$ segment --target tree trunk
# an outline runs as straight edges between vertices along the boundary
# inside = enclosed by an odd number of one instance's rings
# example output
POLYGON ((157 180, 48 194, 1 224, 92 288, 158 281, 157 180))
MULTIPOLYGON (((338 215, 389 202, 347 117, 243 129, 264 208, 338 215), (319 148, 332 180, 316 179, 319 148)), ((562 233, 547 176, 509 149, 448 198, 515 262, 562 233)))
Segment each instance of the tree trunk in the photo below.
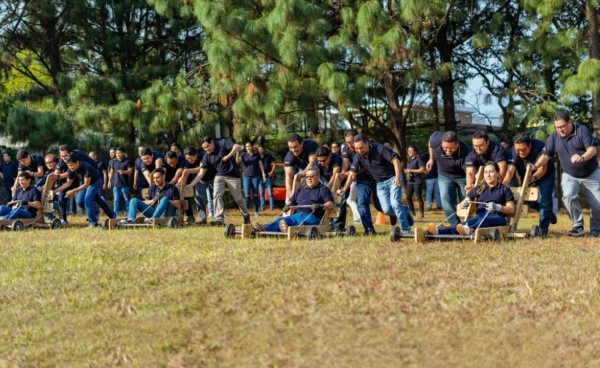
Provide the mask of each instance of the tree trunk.
MULTIPOLYGON (((434 131, 440 131, 440 121, 439 106, 438 91, 439 93, 437 77, 432 77, 431 82, 432 107, 433 125, 434 131)), ((435 53, 433 49, 430 49, 429 55, 430 53, 431 70, 435 70, 435 53)))
MULTIPOLYGON (((586 5, 586 17, 588 21, 589 43, 589 55, 591 59, 596 59, 600 60, 600 36, 598 26, 598 13, 591 0, 586 0, 585 7, 586 5)), ((592 91, 592 113, 593 129, 594 135, 597 140, 600 139, 600 90, 592 91)), ((600 151, 598 155, 600 156, 600 151)))
MULTIPOLYGON (((445 130, 450 131, 456 131, 457 125, 455 110, 454 93, 454 83, 451 70, 446 74, 441 76, 440 85, 442 91, 443 107, 445 130)), ((436 46, 440 54, 440 60, 442 64, 445 63, 452 64, 452 53, 453 51, 446 38, 447 32, 447 27, 444 26, 440 28, 437 38, 436 46)))

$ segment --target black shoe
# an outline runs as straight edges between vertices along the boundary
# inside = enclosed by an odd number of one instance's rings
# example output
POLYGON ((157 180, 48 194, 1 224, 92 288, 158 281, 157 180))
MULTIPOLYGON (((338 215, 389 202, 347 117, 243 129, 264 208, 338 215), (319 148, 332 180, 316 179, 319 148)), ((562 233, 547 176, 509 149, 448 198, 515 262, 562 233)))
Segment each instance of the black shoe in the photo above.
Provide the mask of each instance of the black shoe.
POLYGON ((577 237, 585 235, 583 227, 573 227, 568 233, 568 235, 573 237, 577 237))
POLYGON ((557 218, 556 214, 553 213, 550 220, 550 224, 557 224, 557 218))
POLYGON ((251 224, 251 222, 250 215, 248 214, 243 216, 244 222, 244 224, 251 224))
POLYGON ((209 225, 212 226, 224 226, 224 222, 221 220, 215 220, 217 221, 213 221, 209 222, 209 225))

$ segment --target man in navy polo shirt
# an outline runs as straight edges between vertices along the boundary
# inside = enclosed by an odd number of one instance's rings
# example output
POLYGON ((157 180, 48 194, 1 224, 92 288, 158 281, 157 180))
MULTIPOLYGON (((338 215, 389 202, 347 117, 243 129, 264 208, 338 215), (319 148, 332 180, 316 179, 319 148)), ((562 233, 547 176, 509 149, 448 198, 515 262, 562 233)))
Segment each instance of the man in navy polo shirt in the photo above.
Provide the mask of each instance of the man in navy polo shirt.
MULTIPOLYGON (((192 183, 192 182, 200 171, 201 156, 201 152, 194 147, 187 147, 184 152, 185 159, 184 166, 184 170, 182 176, 179 180, 186 176, 186 185, 192 183)), ((207 198, 206 194, 207 192, 207 183, 203 180, 195 184, 194 189, 194 198, 197 208, 200 224, 206 224, 207 222, 206 206, 207 198)), ((192 206, 189 206, 186 214, 188 223, 195 223, 192 206)), ((205 174, 203 179, 207 179, 209 175, 205 174)), ((211 178, 215 176, 212 174, 211 178)))
POLYGON ((166 181, 172 184, 176 185, 183 173, 185 164, 185 157, 179 155, 173 151, 168 151, 165 155, 165 161, 164 167, 166 174, 166 181))
POLYGON ((305 170, 305 183, 292 195, 283 209, 285 213, 293 206, 298 206, 293 214, 274 221, 263 226, 255 222, 252 227, 257 231, 286 232, 289 226, 310 225, 315 225, 319 224, 326 210, 331 210, 335 208, 333 201, 333 196, 331 190, 320 182, 319 174, 316 168, 312 167, 305 170))
POLYGON ((207 171, 211 168, 215 169, 214 188, 215 216, 217 220, 210 223, 213 226, 222 226, 224 223, 224 205, 223 196, 227 186, 231 195, 241 212, 243 216, 245 224, 250 224, 250 217, 243 197, 241 193, 241 185, 240 170, 235 158, 236 154, 242 150, 242 146, 235 144, 230 141, 215 142, 212 137, 207 136, 202 139, 202 147, 205 153, 200 166, 200 171, 194 180, 186 186, 192 187, 202 180, 207 171))
POLYGON ((41 207, 41 192, 32 184, 33 176, 28 172, 20 172, 17 179, 18 186, 12 201, 5 206, 0 206, 0 219, 8 220, 8 219, 31 218, 36 217, 38 211, 41 207))
POLYGON ((335 174, 340 174, 343 162, 341 156, 337 154, 331 153, 329 149, 324 147, 321 147, 317 149, 316 153, 320 176, 329 189, 332 189, 333 183, 335 178, 335 174))
POLYGON ((465 190, 469 191, 476 185, 475 178, 478 169, 486 163, 491 161, 497 163, 499 167, 501 179, 505 176, 507 168, 507 153, 505 148, 496 142, 491 142, 486 132, 484 131, 478 131, 473 134, 472 141, 473 149, 467 156, 465 160, 466 182, 465 190))
POLYGON ((367 137, 363 134, 359 134, 354 137, 354 147, 357 153, 354 158, 348 179, 343 189, 341 189, 340 195, 348 190, 357 173, 364 169, 377 181, 377 195, 384 213, 390 215, 395 215, 399 220, 402 233, 409 233, 411 225, 409 224, 408 213, 408 208, 402 205, 402 178, 403 164, 398 154, 381 144, 374 143, 370 143, 367 137))
MULTIPOLYGON (((42 156, 38 154, 30 154, 24 149, 22 149, 17 152, 17 161, 19 162, 18 169, 18 173, 25 172, 29 172, 33 178, 33 180, 41 183, 44 177, 44 160, 42 156)), ((16 179, 11 190, 14 195, 17 188, 18 182, 16 179)))
MULTIPOLYGON (((553 193, 555 189, 555 174, 554 159, 551 158, 547 163, 539 167, 530 175, 528 185, 531 187, 538 187, 538 202, 528 202, 528 206, 539 211, 539 222, 540 232, 539 236, 545 237, 548 233, 549 224, 556 224, 557 219, 552 209, 553 205, 553 193)), ((526 133, 519 133, 513 138, 514 146, 509 163, 506 175, 504 178, 504 185, 509 186, 514 176, 515 172, 524 179, 527 166, 535 163, 543 153, 545 143, 539 140, 530 138, 526 133)))
POLYGON ((469 150, 465 144, 459 141, 455 132, 451 131, 445 132, 435 132, 430 136, 429 143, 429 148, 430 158, 426 165, 426 169, 430 171, 436 162, 438 170, 438 181, 444 214, 451 226, 454 227, 460 222, 455 213, 456 212, 457 196, 460 202, 466 196, 466 182, 464 166, 469 150))
POLYGON ((10 153, 5 151, 3 154, 3 161, 0 165, 0 176, 3 180, 3 184, 5 200, 8 201, 11 199, 11 189, 15 183, 18 173, 18 163, 12 160, 10 153))
POLYGON ((134 162, 134 174, 133 189, 138 191, 138 195, 141 199, 143 189, 149 188, 149 184, 142 172, 142 165, 143 163, 142 158, 142 154, 146 147, 142 145, 138 147, 138 156, 134 162))
POLYGON ((557 156, 560 162, 563 171, 561 177, 561 185, 563 193, 563 201, 570 217, 573 229, 569 231, 568 236, 584 236, 584 225, 582 209, 578 197, 580 189, 583 187, 587 200, 591 208, 590 221, 590 232, 592 236, 600 236, 600 171, 598 167, 596 141, 584 125, 572 123, 567 112, 559 111, 554 118, 554 124, 556 131, 548 138, 542 155, 533 166, 535 170, 544 165, 553 157, 557 156))
POLYGON ((99 211, 96 202, 103 209, 109 218, 114 218, 115 216, 113 212, 108 205, 99 195, 102 183, 97 168, 86 162, 80 160, 76 153, 72 153, 66 158, 65 162, 68 168, 66 183, 55 190, 56 193, 66 189, 65 199, 77 195, 77 202, 80 207, 85 207, 86 216, 89 223, 89 227, 96 227, 98 224, 98 215, 99 211), (68 189, 76 179, 81 184, 77 187, 69 190, 68 189))
POLYGON ((113 210, 115 213, 119 213, 121 209, 120 204, 122 198, 124 205, 124 210, 127 214, 128 212, 130 198, 129 185, 129 179, 133 171, 133 167, 131 166, 130 162, 125 156, 125 152, 122 146, 115 149, 115 159, 110 160, 109 177, 109 188, 112 188, 113 198, 113 210))
POLYGON ((304 176, 303 171, 312 166, 316 166, 316 158, 315 154, 319 146, 316 142, 308 139, 303 139, 297 134, 291 134, 288 138, 288 147, 289 151, 284 158, 284 165, 286 189, 286 200, 290 197, 292 193, 294 175, 300 173, 301 178, 304 176))
POLYGON ((164 161, 162 156, 157 152, 151 151, 153 150, 147 147, 142 150, 141 155, 141 160, 140 169, 141 173, 145 178, 148 183, 152 182, 151 178, 151 174, 156 168, 160 168, 164 167, 164 161))
POLYGON ((133 198, 130 203, 127 220, 123 220, 122 223, 134 223, 138 210, 144 217, 152 219, 161 218, 167 216, 174 216, 176 210, 181 206, 180 195, 179 191, 176 186, 166 181, 166 174, 164 168, 157 168, 152 172, 150 177, 153 183, 149 188, 145 200, 133 198))

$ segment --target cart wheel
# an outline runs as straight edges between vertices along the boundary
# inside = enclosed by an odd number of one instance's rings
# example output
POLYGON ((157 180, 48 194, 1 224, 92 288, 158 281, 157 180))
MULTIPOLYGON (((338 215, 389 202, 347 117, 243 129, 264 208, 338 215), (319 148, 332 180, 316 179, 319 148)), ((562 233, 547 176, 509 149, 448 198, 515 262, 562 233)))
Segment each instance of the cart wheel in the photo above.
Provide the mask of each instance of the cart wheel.
POLYGON ((13 231, 20 231, 24 230, 24 226, 23 222, 19 220, 15 220, 12 224, 11 228, 12 228, 13 231))
POLYGON ((235 225, 233 224, 226 224, 224 230, 224 234, 226 238, 234 238, 235 236, 235 225))
POLYGON ((356 228, 355 226, 351 225, 346 229, 346 235, 349 236, 356 236, 357 233, 356 228))
POLYGON ((492 229, 489 235, 489 240, 494 241, 499 241, 500 239, 500 231, 497 229, 492 229))
POLYGON ((109 228, 110 219, 105 219, 102 223, 102 227, 104 230, 108 230, 109 228))
POLYGON ((55 218, 51 223, 51 229, 58 229, 62 228, 63 224, 62 220, 55 218))
POLYGON ((394 242, 398 241, 401 237, 401 230, 399 226, 393 226, 390 231, 390 241, 394 242))
POLYGON ((167 226, 171 228, 175 228, 178 227, 179 223, 177 219, 178 218, 170 218, 167 223, 167 226))
POLYGON ((533 225, 530 231, 530 237, 537 237, 541 236, 541 230, 539 226, 540 225, 533 225))
POLYGON ((318 238, 319 236, 318 228, 313 226, 308 229, 306 237, 307 240, 314 240, 318 238))

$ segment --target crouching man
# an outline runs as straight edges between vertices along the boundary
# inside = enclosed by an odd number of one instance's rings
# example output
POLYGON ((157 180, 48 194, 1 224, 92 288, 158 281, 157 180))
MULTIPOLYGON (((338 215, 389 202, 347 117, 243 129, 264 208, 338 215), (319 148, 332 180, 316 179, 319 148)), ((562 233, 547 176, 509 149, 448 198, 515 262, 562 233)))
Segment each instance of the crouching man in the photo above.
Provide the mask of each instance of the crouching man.
POLYGON ((180 208, 181 204, 179 191, 175 185, 166 182, 166 174, 164 169, 157 168, 151 172, 151 179, 153 183, 149 188, 145 200, 135 198, 130 201, 127 220, 123 220, 122 223, 129 224, 134 223, 138 210, 145 217, 150 219, 163 218, 165 215, 174 216, 176 209, 180 208))
POLYGON ((332 191, 325 185, 321 184, 318 171, 314 166, 304 171, 305 182, 289 199, 282 211, 287 212, 292 206, 296 206, 295 214, 279 219, 267 224, 263 225, 256 222, 253 225, 254 230, 258 231, 283 232, 287 232, 289 226, 310 225, 318 225, 324 215, 326 210, 331 210, 335 208, 332 191))

